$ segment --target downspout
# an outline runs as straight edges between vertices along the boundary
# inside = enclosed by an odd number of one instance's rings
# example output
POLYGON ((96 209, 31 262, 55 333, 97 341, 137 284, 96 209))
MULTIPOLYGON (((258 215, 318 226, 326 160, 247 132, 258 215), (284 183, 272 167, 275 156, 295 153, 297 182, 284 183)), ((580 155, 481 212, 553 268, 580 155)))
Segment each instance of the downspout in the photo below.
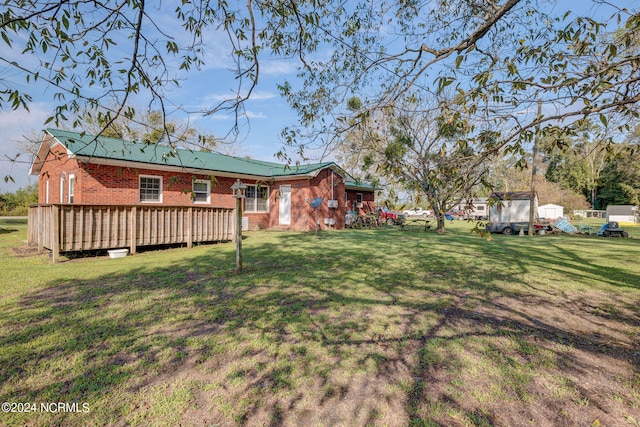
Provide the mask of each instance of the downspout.
POLYGON ((331 200, 334 200, 334 174, 333 170, 329 170, 331 171, 331 200))

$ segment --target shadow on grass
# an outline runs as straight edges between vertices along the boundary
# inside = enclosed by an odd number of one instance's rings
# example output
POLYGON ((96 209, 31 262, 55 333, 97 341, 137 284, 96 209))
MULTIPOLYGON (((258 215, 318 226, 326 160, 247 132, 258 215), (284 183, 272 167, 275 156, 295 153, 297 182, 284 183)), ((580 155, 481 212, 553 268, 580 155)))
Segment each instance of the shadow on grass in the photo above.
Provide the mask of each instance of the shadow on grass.
MULTIPOLYGON (((166 424, 200 422, 211 424, 446 425, 519 425, 524 420, 555 424, 564 413, 580 422, 589 418, 616 424, 609 395, 599 395, 587 384, 614 375, 620 379, 607 384, 625 414, 638 410, 630 403, 640 392, 637 343, 624 334, 639 326, 638 297, 612 292, 613 306, 589 305, 574 291, 569 298, 554 286, 537 283, 529 276, 560 271, 574 280, 597 280, 613 288, 638 289, 639 274, 623 271, 616 274, 589 264, 579 251, 549 240, 546 252, 510 241, 491 242, 455 233, 446 236, 411 234, 383 230, 363 232, 255 235, 246 241, 244 274, 234 273, 232 252, 219 246, 192 258, 182 256, 161 266, 139 267, 91 280, 76 278, 51 283, 13 303, 3 303, 0 365, 1 401, 51 401, 90 402, 91 414, 39 414, 36 424, 166 424), (575 403, 581 397, 590 398, 591 406, 582 409, 575 403), (576 315, 575 324, 562 321, 576 315)), ((15 424, 35 420, 15 413, 15 424)))

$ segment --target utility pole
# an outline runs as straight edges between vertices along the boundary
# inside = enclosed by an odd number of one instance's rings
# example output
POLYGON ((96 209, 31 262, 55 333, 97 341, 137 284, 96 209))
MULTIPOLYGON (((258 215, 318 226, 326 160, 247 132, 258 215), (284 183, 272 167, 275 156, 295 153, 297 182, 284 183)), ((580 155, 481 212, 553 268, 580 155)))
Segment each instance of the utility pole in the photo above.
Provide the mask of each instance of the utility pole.
POLYGON ((532 157, 531 179, 530 198, 529 220, 528 229, 528 235, 532 237, 535 233, 534 227, 535 207, 535 193, 536 162, 538 155, 538 149, 540 132, 541 106, 541 101, 539 98, 538 100, 537 117, 538 123, 536 127, 534 139, 534 143, 532 157))

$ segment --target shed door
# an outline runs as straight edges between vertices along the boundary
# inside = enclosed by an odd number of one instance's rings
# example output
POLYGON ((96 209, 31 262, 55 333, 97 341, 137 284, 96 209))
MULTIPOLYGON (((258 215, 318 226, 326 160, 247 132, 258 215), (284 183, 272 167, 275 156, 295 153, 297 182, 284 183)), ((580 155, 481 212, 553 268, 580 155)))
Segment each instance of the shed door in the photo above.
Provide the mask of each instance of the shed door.
POLYGON ((279 225, 291 225, 291 185, 281 185, 280 188, 279 211, 279 225))

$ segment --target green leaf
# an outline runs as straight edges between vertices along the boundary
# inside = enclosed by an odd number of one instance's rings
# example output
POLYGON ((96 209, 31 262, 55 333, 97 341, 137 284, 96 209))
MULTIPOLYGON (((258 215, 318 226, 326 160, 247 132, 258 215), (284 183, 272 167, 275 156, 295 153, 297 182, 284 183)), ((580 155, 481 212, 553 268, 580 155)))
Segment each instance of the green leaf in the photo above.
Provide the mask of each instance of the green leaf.
POLYGON ((9 38, 5 32, 3 31, 1 34, 3 39, 8 46, 11 47, 11 42, 9 38))
POLYGON ((607 121, 608 123, 607 119, 604 114, 600 114, 599 117, 601 122, 602 122, 605 127, 607 126, 607 121))

